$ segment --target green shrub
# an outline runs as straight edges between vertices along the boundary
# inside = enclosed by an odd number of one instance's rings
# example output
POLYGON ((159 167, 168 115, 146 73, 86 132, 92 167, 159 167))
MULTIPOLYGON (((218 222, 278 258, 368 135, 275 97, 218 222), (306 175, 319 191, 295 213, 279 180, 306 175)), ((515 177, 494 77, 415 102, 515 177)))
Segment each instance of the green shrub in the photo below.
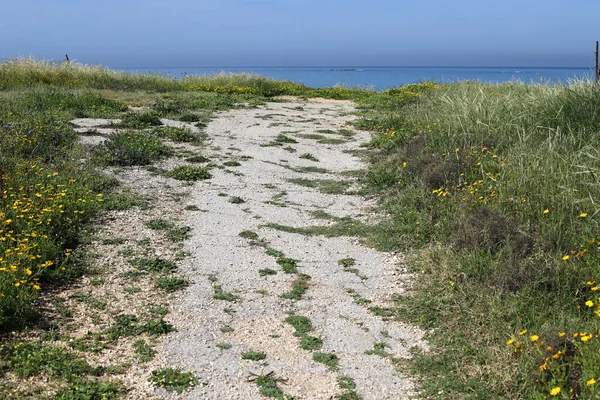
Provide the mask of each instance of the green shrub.
POLYGON ((178 368, 174 369, 169 367, 159 370, 153 370, 149 381, 157 386, 165 388, 174 391, 178 393, 182 393, 189 388, 199 384, 199 381, 193 373, 189 372, 185 372, 178 368))
POLYGON ((188 181, 193 181, 209 179, 212 177, 208 169, 204 168, 195 167, 189 166, 178 166, 171 170, 167 175, 177 180, 188 181))
POLYGON ((153 162, 169 156, 173 154, 172 149, 164 144, 156 137, 142 132, 135 132, 120 132, 114 133, 109 136, 109 140, 97 147, 94 151, 94 159, 101 165, 123 166, 142 165, 148 165, 153 162))

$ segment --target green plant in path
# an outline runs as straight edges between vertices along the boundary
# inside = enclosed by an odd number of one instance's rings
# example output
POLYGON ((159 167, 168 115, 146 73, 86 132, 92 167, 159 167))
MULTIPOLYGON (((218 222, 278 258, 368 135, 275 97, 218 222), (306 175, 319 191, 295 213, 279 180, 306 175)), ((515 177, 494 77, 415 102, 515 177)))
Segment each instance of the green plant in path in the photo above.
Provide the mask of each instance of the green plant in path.
POLYGON ((254 361, 258 361, 263 360, 266 358, 266 354, 264 352, 256 351, 248 351, 250 352, 246 352, 242 353, 242 359, 244 359, 254 361))
POLYGON ((365 351, 365 354, 370 355, 377 355, 382 357, 386 357, 389 355, 385 350, 386 348, 390 348, 389 344, 385 342, 375 342, 373 350, 369 350, 365 351))
POLYGON ((305 274, 299 274, 296 278, 292 283, 292 287, 290 291, 285 293, 281 295, 282 298, 294 300, 300 300, 309 288, 309 284, 311 277, 305 274))
POLYGON ((321 363, 325 365, 332 371, 337 371, 338 369, 339 360, 337 356, 334 354, 330 353, 326 353, 316 352, 318 353, 313 353, 313 361, 321 363))
POLYGON ((121 125, 125 127, 139 129, 147 128, 151 126, 158 126, 162 125, 159 117, 156 113, 152 112, 140 113, 131 112, 127 114, 122 118, 121 125))
POLYGON ((171 148, 163 144, 159 139, 154 136, 139 132, 119 132, 109 135, 109 140, 94 149, 93 156, 94 160, 98 163, 105 166, 120 166, 143 165, 148 165, 153 162, 172 155, 173 152, 171 148))
POLYGON ((174 142, 199 143, 200 139, 198 135, 190 130, 186 128, 181 128, 169 126, 155 128, 153 131, 154 134, 160 137, 165 137, 169 139, 174 142))
POLYGON ((189 388, 194 386, 200 383, 194 374, 190 372, 185 372, 178 368, 174 369, 169 367, 159 370, 154 370, 149 380, 152 383, 157 386, 162 387, 174 391, 178 393, 182 393, 189 388))
POLYGON ((197 156, 192 156, 185 159, 186 162, 195 163, 206 163, 210 162, 210 159, 200 155, 195 155, 197 156))
POLYGON ((186 278, 172 277, 164 277, 156 280, 156 287, 160 289, 164 290, 168 292, 173 292, 184 289, 189 286, 189 282, 186 278))
POLYGON ((144 339, 137 339, 133 344, 134 351, 136 356, 140 361, 144 362, 148 362, 153 360, 155 356, 156 352, 150 345, 148 345, 144 339))
POLYGON ((287 395, 277 386, 278 380, 270 374, 262 375, 256 377, 255 382, 259 389, 260 394, 266 397, 273 398, 280 400, 293 400, 293 397, 287 395))
POLYGON ((282 270, 286 273, 297 273, 297 269, 299 261, 294 259, 281 256, 276 259, 277 264, 279 264, 282 268, 282 270))
POLYGON ((59 390, 53 397, 53 399, 60 400, 83 400, 81 399, 115 400, 122 398, 125 391, 119 384, 111 382, 101 382, 90 380, 79 380, 81 381, 71 383, 66 387, 59 390))
POLYGON ((189 166, 178 166, 169 171, 168 176, 178 180, 191 182, 201 180, 210 179, 212 176, 208 170, 209 169, 204 168, 189 166))
POLYGON ((315 156, 310 153, 304 153, 300 155, 299 158, 304 159, 310 160, 316 162, 320 161, 315 156))
POLYGON ((355 392, 356 386, 354 379, 348 376, 340 375, 338 378, 338 386, 345 391, 336 397, 336 399, 341 400, 359 400, 363 399, 355 392))
POLYGON ((246 230, 247 231, 241 231, 239 235, 240 237, 252 240, 259 240, 259 236, 255 232, 246 230))
POLYGON ((323 345, 323 342, 321 338, 310 336, 304 336, 303 338, 302 336, 300 343, 300 347, 305 350, 311 351, 312 350, 317 350, 321 349, 323 345))
POLYGON ((285 322, 291 325, 295 330, 295 336, 303 337, 309 332, 313 330, 312 322, 306 317, 293 315, 286 318, 285 322))

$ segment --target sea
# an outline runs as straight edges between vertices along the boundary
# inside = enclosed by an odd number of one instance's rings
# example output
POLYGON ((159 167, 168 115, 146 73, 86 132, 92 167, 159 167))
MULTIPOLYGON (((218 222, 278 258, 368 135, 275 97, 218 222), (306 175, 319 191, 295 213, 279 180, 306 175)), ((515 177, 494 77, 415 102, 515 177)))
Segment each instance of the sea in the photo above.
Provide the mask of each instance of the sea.
POLYGON ((427 81, 433 81, 445 83, 469 80, 497 83, 511 81, 518 81, 529 83, 563 84, 578 79, 593 79, 593 68, 554 68, 532 67, 353 67, 208 67, 182 68, 114 68, 130 73, 155 73, 177 78, 192 75, 211 75, 224 72, 229 74, 250 73, 279 80, 287 80, 318 88, 337 86, 357 87, 371 89, 379 91, 402 86, 406 84, 427 81))

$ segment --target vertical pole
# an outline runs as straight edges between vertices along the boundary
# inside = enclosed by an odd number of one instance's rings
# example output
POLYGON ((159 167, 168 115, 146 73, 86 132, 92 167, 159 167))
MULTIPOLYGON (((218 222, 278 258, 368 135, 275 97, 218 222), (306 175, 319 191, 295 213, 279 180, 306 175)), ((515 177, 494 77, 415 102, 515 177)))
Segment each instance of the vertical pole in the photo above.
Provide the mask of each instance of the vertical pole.
POLYGON ((596 86, 600 81, 600 71, 598 68, 598 42, 596 39, 596 69, 594 69, 594 73, 596 74, 596 86))

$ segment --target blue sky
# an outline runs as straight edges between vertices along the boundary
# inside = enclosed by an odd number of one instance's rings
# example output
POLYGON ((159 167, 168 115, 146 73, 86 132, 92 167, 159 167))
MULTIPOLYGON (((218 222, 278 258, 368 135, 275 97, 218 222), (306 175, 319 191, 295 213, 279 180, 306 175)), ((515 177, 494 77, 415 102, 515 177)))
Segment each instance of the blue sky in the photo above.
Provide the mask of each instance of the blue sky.
POLYGON ((591 66, 594 41, 600 38, 600 1, 596 0, 255 0, 101 0, 4 0, 0 22, 0 58, 10 58, 22 55, 59 60, 67 53, 80 62, 118 67, 274 66, 419 66, 591 66))

